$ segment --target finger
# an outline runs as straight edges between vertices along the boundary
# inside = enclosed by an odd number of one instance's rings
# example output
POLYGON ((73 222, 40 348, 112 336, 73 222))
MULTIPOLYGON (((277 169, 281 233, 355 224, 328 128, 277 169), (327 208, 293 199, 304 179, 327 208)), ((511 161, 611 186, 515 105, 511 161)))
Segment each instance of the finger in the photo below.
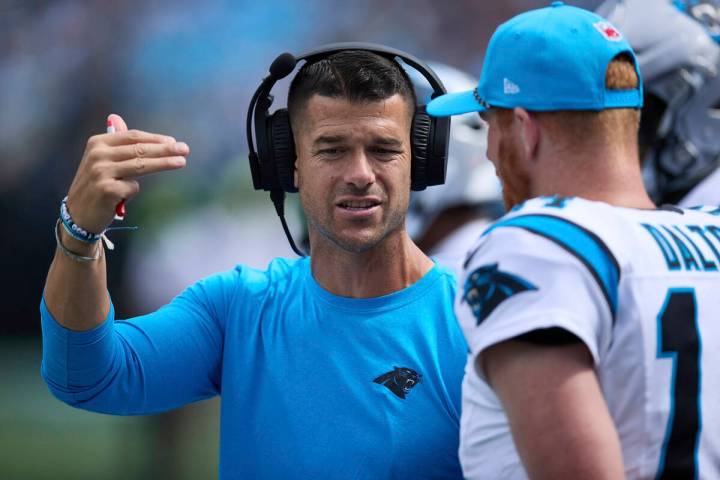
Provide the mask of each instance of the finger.
POLYGON ((138 143, 175 143, 176 141, 173 137, 165 135, 142 131, 133 129, 125 131, 102 135, 105 144, 111 146, 126 145, 138 143))
POLYGON ((179 156, 186 156, 189 152, 189 147, 184 142, 176 143, 141 143, 117 146, 107 149, 107 152, 103 152, 103 157, 116 162, 128 160, 136 158, 153 158, 179 156))
POLYGON ((138 181, 133 179, 117 179, 117 191, 120 200, 129 200, 136 196, 140 190, 140 186, 138 181))
POLYGON ((178 169, 184 167, 186 163, 186 159, 181 156, 169 156, 171 157, 149 158, 142 158, 138 157, 133 159, 115 163, 113 167, 114 178, 121 179, 125 179, 137 177, 159 172, 178 169))
POLYGON ((116 132, 123 132, 129 130, 123 118, 119 115, 113 113, 108 116, 108 121, 111 122, 114 127, 116 132))

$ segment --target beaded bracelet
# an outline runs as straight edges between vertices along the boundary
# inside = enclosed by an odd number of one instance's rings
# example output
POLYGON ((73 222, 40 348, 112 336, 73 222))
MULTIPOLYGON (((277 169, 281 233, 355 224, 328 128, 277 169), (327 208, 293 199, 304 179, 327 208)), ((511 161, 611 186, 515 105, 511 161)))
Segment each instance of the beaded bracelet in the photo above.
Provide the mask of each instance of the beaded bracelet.
POLYGON ((61 224, 65 225, 64 224, 61 219, 58 219, 55 225, 54 231, 57 247, 67 256, 73 260, 77 262, 84 263, 97 260, 100 258, 101 253, 103 249, 98 245, 96 248, 96 252, 93 257, 89 257, 80 255, 68 249, 62 244, 58 231, 61 224))
POLYGON ((60 218, 66 230, 71 236, 80 241, 87 243, 96 243, 104 235, 105 231, 98 234, 91 233, 85 230, 73 222, 67 207, 67 201, 68 197, 67 196, 61 201, 60 212, 60 218))

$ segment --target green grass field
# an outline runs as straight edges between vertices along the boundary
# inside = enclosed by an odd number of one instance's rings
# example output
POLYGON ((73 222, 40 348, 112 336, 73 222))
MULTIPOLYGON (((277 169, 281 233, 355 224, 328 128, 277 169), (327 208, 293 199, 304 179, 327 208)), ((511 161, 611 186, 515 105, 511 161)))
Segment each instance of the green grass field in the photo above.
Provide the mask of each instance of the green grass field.
POLYGON ((214 400, 190 406, 172 413, 147 417, 117 417, 86 412, 69 407, 52 397, 40 376, 40 338, 16 340, 0 339, 0 479, 7 480, 162 479, 200 479, 217 478, 218 435, 218 401, 214 400))

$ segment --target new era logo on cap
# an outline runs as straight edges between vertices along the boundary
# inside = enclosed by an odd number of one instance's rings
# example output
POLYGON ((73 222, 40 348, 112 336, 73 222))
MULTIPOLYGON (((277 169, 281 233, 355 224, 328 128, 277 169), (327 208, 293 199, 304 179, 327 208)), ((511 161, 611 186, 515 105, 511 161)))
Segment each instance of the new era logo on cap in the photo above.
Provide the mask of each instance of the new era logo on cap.
POLYGON ((621 41, 623 38, 621 33, 613 26, 608 22, 604 21, 600 21, 593 24, 593 25, 607 40, 617 42, 621 41))
POLYGON ((506 94, 514 95, 520 92, 520 88, 518 85, 506 78, 504 78, 503 81, 503 92, 506 94))

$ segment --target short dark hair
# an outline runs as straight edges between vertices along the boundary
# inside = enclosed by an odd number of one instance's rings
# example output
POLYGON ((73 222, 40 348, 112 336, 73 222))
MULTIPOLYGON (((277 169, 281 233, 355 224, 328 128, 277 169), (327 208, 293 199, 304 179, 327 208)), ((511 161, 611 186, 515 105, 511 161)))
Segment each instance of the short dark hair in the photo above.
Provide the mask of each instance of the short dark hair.
POLYGON ((291 83, 288 95, 288 110, 292 124, 293 117, 300 111, 309 98, 316 94, 334 98, 344 98, 351 102, 372 102, 386 99, 398 93, 409 103, 410 116, 415 114, 416 98, 412 84, 405 70, 393 60, 371 52, 362 50, 343 50, 317 61, 306 63, 298 72, 291 83))

